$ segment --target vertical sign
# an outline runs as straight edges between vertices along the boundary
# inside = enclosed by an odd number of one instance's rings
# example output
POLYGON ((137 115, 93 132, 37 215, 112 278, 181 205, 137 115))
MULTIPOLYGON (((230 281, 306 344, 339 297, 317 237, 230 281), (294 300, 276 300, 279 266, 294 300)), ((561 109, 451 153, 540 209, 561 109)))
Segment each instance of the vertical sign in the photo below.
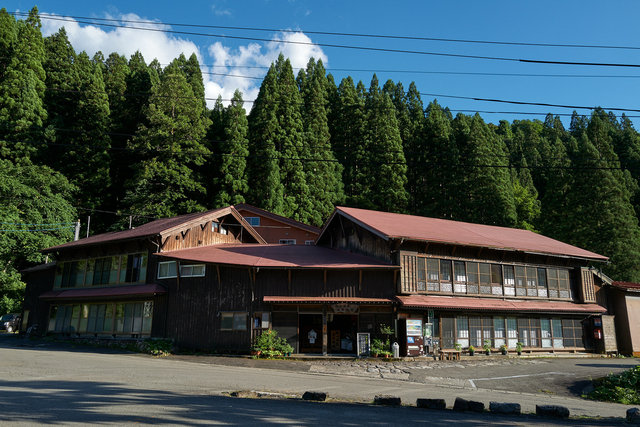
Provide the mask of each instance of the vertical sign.
POLYGON ((357 333, 357 351, 358 357, 366 357, 370 356, 370 333, 357 333))

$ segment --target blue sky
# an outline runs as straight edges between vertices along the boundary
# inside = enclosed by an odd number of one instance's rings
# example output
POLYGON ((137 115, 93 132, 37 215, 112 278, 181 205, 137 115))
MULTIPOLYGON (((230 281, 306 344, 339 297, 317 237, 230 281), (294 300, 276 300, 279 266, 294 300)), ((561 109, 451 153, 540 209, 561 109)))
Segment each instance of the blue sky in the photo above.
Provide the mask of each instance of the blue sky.
MULTIPOLYGON (((68 1, 4 1, 8 11, 27 11, 35 4, 44 12, 57 15, 156 21, 160 23, 218 25, 300 31, 293 33, 187 28, 170 25, 164 28, 233 36, 421 51, 485 56, 550 60, 640 64, 640 49, 614 49, 517 46, 362 38, 311 34, 315 31, 380 34, 440 38, 536 43, 606 45, 640 47, 639 2, 601 2, 590 1, 484 2, 420 2, 269 0, 247 1, 186 1, 178 2, 116 1, 92 2, 68 1)), ((321 57, 338 82, 347 75, 368 85, 375 71, 382 85, 388 79, 402 82, 406 88, 414 80, 421 93, 560 104, 638 109, 640 68, 528 64, 517 62, 364 51, 313 45, 298 45, 101 27, 75 22, 62 22, 43 19, 43 30, 47 36, 64 24, 77 51, 86 50, 91 54, 100 48, 106 55, 114 50, 128 56, 138 48, 149 62, 156 56, 164 64, 182 52, 196 52, 204 66, 207 96, 229 98, 236 88, 241 89, 248 101, 256 95, 264 70, 281 50, 290 57, 294 66, 304 66, 309 56, 321 57), (502 76, 495 75, 438 74, 433 72, 474 73, 561 74, 599 77, 502 76)), ((494 103, 439 97, 437 101, 453 110, 526 112, 526 115, 481 113, 487 121, 540 118, 532 113, 571 113, 572 109, 494 103)), ((425 105, 435 96, 423 95, 425 105)), ((640 118, 633 118, 637 128, 640 118)))

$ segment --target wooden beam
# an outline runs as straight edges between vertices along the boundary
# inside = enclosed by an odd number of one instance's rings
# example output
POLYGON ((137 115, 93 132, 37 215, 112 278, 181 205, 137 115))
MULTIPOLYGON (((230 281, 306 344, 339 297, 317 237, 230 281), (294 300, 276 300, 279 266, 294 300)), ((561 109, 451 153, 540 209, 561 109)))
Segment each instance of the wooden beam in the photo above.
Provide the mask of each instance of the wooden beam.
POLYGON ((288 272, 288 291, 291 292, 292 273, 291 269, 290 268, 287 272, 288 272))
POLYGON ((325 268, 323 271, 323 282, 324 290, 326 293, 327 285, 327 271, 325 268))
POLYGON ((362 290, 362 280, 363 274, 362 270, 359 270, 359 292, 363 291, 362 290))
POLYGON ((201 231, 204 231, 206 227, 209 222, 210 221, 206 221, 204 224, 200 224, 201 231))
POLYGON ((217 275, 218 285, 221 285, 221 277, 220 268, 219 264, 216 264, 216 269, 217 275))

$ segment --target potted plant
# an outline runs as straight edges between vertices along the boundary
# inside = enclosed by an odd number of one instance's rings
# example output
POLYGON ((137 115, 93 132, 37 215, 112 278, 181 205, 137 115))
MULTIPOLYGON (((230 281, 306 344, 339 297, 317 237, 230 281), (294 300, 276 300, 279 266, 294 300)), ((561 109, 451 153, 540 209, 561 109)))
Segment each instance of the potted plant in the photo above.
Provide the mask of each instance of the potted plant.
POLYGON ((454 346, 455 350, 459 352, 461 351, 462 347, 463 346, 459 343, 456 343, 454 346))
POLYGON ((491 353, 491 341, 488 339, 487 338, 484 342, 483 348, 485 352, 486 355, 490 355, 491 353))
POLYGON ((474 356, 475 352, 475 347, 472 345, 470 345, 468 349, 469 349, 469 352, 470 356, 474 356))
POLYGON ((508 351, 507 350, 507 346, 504 344, 500 346, 500 350, 502 354, 503 355, 507 355, 508 351))
POLYGON ((517 342, 516 347, 517 354, 520 356, 522 353, 522 349, 523 343, 521 342, 517 342))
POLYGON ((383 343, 382 340, 378 339, 373 339, 371 347, 371 352, 373 356, 373 357, 377 357, 384 351, 383 347, 383 343))

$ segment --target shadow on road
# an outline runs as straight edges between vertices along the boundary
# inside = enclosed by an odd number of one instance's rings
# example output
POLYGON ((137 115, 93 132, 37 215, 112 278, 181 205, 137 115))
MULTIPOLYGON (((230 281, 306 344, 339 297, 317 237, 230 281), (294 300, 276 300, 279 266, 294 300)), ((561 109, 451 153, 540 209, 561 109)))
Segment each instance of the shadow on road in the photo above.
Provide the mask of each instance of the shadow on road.
POLYGON ((601 368, 622 369, 629 369, 634 367, 634 365, 630 364, 621 364, 623 363, 617 364, 613 363, 603 364, 601 364, 577 363, 576 366, 587 367, 601 368))
MULTIPOLYGON (((0 381, 0 390, 4 397, 0 420, 13 423, 57 424, 80 423, 102 423, 119 424, 140 423, 193 425, 207 423, 224 423, 228 425, 262 425, 275 424, 316 425, 403 425, 426 422, 436 426, 449 426, 453 423, 479 425, 528 425, 537 421, 531 417, 502 417, 489 414, 462 413, 450 411, 431 411, 408 407, 392 408, 358 404, 305 402, 297 400, 247 399, 209 395, 188 395, 171 392, 125 387, 116 383, 85 381, 0 381)), ((545 425, 568 425, 563 421, 550 423, 545 425)))

